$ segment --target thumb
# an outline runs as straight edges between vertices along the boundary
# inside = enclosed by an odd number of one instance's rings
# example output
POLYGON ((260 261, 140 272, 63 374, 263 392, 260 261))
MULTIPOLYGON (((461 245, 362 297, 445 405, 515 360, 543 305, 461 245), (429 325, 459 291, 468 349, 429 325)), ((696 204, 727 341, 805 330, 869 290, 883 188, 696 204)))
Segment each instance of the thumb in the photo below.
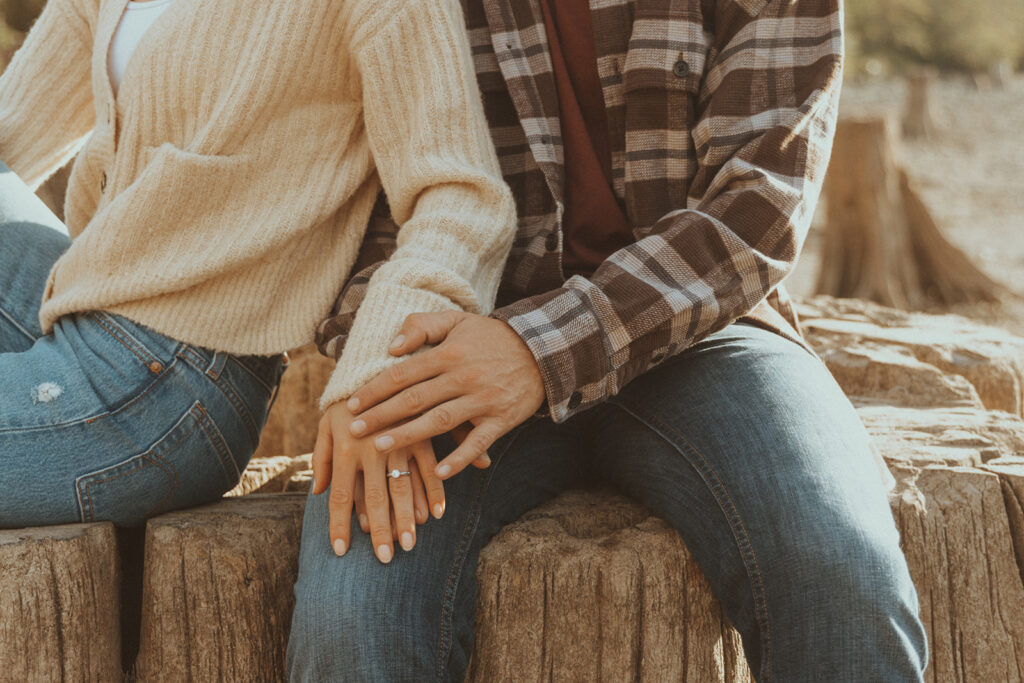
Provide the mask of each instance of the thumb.
POLYGON ((400 331, 393 341, 389 349, 390 353, 394 356, 406 355, 419 349, 426 344, 436 345, 442 342, 456 325, 469 314, 461 311, 446 311, 433 313, 415 313, 407 316, 400 331))

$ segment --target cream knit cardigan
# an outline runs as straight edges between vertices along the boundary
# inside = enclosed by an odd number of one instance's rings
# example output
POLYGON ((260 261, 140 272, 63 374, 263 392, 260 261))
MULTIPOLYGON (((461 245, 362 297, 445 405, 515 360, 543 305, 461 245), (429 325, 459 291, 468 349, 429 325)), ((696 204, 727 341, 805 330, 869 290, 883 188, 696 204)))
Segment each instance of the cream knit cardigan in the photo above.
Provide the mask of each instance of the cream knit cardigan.
POLYGON ((0 157, 33 188, 77 152, 66 201, 67 223, 73 242, 51 271, 39 319, 46 333, 61 315, 102 308, 184 342, 236 354, 274 354, 312 341, 316 325, 327 316, 356 258, 374 202, 382 185, 401 228, 398 251, 374 276, 338 367, 322 399, 322 405, 344 398, 394 361, 386 348, 410 312, 451 310, 489 313, 515 229, 514 204, 502 177, 483 111, 458 0, 178 0, 160 19, 131 58, 116 99, 107 72, 107 51, 127 0, 51 0, 0 81, 0 157))

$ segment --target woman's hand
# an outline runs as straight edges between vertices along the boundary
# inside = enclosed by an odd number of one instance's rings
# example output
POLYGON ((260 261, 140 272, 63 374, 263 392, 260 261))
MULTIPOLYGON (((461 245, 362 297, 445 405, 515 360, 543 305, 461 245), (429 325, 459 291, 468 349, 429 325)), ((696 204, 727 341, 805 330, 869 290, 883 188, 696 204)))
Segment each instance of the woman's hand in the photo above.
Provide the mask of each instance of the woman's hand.
POLYGON ((350 531, 352 510, 357 496, 365 510, 360 510, 361 526, 369 531, 378 559, 387 564, 393 557, 393 542, 396 538, 404 550, 410 551, 416 543, 416 524, 426 523, 428 506, 438 518, 443 512, 445 502, 443 484, 434 472, 436 461, 429 440, 382 455, 374 446, 371 439, 352 436, 348 428, 353 418, 344 403, 334 403, 321 419, 312 461, 314 473, 313 494, 320 495, 330 487, 329 511, 330 517, 329 531, 332 547, 340 557, 351 547, 350 531), (387 474, 394 470, 411 473, 393 479, 387 474))

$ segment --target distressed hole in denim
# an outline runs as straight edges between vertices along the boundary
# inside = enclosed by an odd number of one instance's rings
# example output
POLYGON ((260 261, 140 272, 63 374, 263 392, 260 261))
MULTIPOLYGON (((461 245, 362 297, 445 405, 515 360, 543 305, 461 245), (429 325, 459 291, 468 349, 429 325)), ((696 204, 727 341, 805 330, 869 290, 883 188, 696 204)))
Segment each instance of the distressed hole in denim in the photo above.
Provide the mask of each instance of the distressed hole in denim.
POLYGON ((49 403, 59 398, 64 392, 63 387, 51 382, 47 382, 39 385, 33 390, 32 399, 34 404, 45 403, 49 403))

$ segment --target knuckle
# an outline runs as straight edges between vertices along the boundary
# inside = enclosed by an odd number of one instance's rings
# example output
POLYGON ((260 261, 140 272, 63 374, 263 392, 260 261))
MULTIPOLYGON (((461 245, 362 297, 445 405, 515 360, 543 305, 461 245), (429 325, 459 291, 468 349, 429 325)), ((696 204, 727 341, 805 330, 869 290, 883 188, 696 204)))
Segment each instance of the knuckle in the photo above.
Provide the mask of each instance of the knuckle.
POLYGON ((437 427, 444 430, 448 430, 455 426, 455 420, 449 409, 438 407, 433 412, 433 419, 437 427))
POLYGON ((477 435, 470 440, 470 448, 474 451, 481 452, 487 449, 492 443, 489 437, 485 435, 477 435))
POLYGON ((387 377, 392 383, 399 384, 403 383, 407 376, 407 372, 402 363, 392 365, 387 371, 387 377))
POLYGON ((381 523, 370 523, 370 530, 371 536, 375 537, 390 536, 391 532, 390 526, 387 522, 381 523))
POLYGON ((367 488, 364 493, 364 499, 367 505, 373 507, 377 507, 385 505, 388 501, 387 493, 383 490, 375 487, 371 488, 367 488))
POLYGON ((423 398, 422 391, 416 388, 410 388, 402 393, 402 401, 407 409, 416 411, 421 409, 423 405, 423 398))
POLYGON ((400 528, 406 528, 415 526, 415 519, 411 509, 400 513, 396 514, 396 526, 400 528))
POLYGON ((455 373, 454 374, 454 380, 457 386, 462 387, 468 387, 477 383, 481 376, 480 370, 476 368, 464 368, 455 373))
POLYGON ((331 491, 329 501, 332 506, 339 507, 347 506, 352 504, 353 499, 350 491, 340 487, 334 487, 331 491))
POLYGON ((411 484, 406 477, 401 477, 396 480, 393 480, 390 485, 393 492, 400 494, 408 493, 411 489, 411 484))

